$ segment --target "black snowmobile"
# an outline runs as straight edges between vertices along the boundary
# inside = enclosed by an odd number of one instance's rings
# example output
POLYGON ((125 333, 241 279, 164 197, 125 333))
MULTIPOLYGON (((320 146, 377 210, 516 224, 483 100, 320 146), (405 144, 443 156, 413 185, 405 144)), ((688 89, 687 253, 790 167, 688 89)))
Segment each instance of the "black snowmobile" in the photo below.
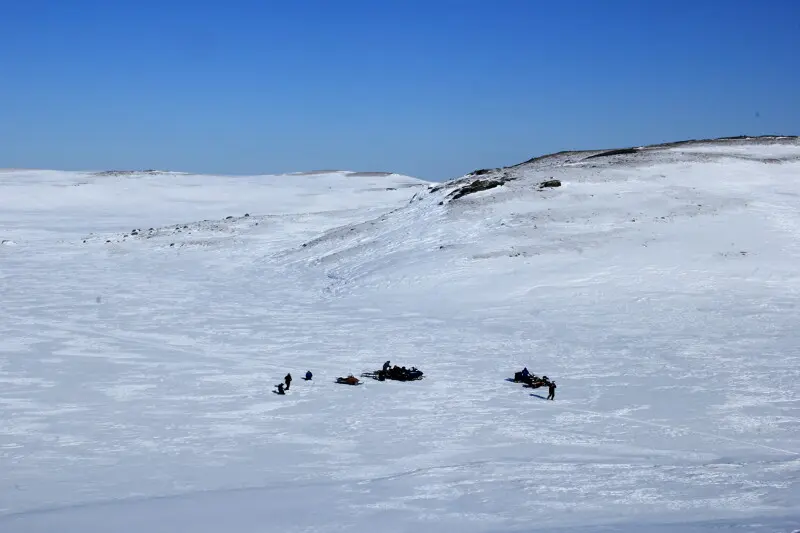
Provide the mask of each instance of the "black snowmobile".
POLYGON ((377 370, 373 372, 366 372, 361 374, 362 377, 369 377, 380 381, 384 381, 387 379, 401 381, 411 381, 423 379, 423 372, 415 367, 408 369, 404 367, 400 367, 396 366, 389 368, 386 370, 377 370))
POLYGON ((549 378, 547 376, 539 377, 534 374, 523 375, 525 374, 521 372, 515 372, 513 381, 516 383, 523 383, 523 386, 533 388, 535 389, 544 386, 548 386, 550 382, 549 378))

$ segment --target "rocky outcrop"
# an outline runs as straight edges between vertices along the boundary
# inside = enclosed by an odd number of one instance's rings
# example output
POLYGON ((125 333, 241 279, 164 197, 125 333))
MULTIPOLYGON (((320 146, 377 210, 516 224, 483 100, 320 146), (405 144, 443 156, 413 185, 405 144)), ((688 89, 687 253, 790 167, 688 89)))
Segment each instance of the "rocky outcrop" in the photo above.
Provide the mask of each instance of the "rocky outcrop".
POLYGON ((500 178, 488 179, 478 179, 471 182, 456 189, 449 194, 447 198, 452 201, 457 200, 465 196, 478 192, 492 189, 501 186, 514 179, 504 175, 500 178))

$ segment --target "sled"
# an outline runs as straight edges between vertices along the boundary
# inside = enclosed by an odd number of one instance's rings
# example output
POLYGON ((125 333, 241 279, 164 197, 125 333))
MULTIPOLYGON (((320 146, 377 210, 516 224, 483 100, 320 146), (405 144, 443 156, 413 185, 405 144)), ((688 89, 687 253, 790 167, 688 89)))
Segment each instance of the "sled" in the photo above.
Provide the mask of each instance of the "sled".
POLYGON ((386 371, 378 370, 371 372, 365 372, 360 375, 363 377, 367 377, 381 381, 385 381, 387 379, 399 381, 413 381, 423 379, 423 372, 417 368, 407 369, 404 373, 402 370, 393 368, 386 371))
POLYGON ((345 384, 354 386, 359 385, 361 384, 359 380, 352 376, 346 377, 348 378, 339 377, 336 379, 336 383, 341 384, 345 384))
POLYGON ((530 383, 525 383, 524 382, 523 387, 535 389, 545 386, 546 386, 546 383, 542 381, 533 381, 530 383))

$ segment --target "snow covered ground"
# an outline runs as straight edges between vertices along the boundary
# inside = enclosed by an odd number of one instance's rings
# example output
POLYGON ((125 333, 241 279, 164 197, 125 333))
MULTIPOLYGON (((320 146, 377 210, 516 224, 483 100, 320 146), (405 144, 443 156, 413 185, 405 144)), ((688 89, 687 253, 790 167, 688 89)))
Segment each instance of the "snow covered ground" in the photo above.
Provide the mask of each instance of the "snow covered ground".
POLYGON ((669 145, 609 157, 597 152, 569 152, 439 185, 396 175, 343 173, 234 177, 155 173, 105 175, 50 171, 0 171, 0 532, 209 532, 330 531, 433 532, 586 531, 648 532, 737 530, 790 532, 800 528, 800 145, 793 138, 669 145), (424 370, 425 379, 411 383, 365 381, 358 387, 334 384, 335 377, 377 369, 386 360, 424 370), (524 366, 557 381, 556 401, 544 401, 547 392, 504 381, 524 366), (455 199, 453 193, 477 180, 504 184, 455 199), (295 378, 286 397, 271 392, 288 371, 295 378), (540 187, 549 179, 560 179, 561 187, 540 187), (315 374, 311 383, 300 379, 308 368, 315 374))

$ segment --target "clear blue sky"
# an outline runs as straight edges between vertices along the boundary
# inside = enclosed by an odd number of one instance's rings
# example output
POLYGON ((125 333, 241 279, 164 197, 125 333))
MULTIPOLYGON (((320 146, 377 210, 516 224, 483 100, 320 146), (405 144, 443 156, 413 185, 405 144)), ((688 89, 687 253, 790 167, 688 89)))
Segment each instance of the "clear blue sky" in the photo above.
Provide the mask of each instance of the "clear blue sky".
POLYGON ((68 169, 159 168, 199 172, 262 173, 323 169, 388 170, 434 180, 454 177, 478 168, 503 166, 557 150, 628 146, 691 138, 765 133, 800 134, 800 0, 654 1, 350 0, 302 1, 0 0, 0 166, 68 169))

